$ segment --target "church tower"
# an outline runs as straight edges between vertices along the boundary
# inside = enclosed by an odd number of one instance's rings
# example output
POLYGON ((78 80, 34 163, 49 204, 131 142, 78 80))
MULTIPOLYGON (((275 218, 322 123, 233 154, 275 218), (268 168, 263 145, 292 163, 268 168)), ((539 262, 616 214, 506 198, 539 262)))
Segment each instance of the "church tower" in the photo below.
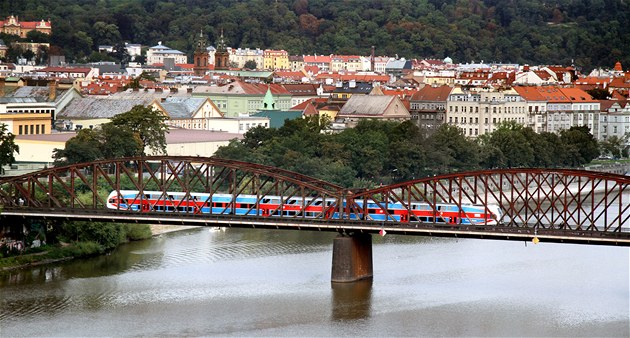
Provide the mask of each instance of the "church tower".
POLYGON ((223 35, 223 31, 221 31, 221 36, 216 48, 215 57, 215 70, 229 70, 229 53, 225 44, 223 35))
POLYGON ((194 61, 194 66, 193 68, 195 76, 204 76, 209 68, 208 69, 209 54, 207 50, 206 41, 204 35, 201 30, 196 43, 196 48, 193 55, 194 61))

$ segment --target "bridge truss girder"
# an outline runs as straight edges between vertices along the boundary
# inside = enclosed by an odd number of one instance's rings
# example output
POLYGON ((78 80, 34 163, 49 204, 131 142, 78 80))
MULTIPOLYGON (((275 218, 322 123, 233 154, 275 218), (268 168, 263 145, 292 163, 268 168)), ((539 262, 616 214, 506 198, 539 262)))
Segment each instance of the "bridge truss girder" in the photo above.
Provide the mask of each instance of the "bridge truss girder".
MULTIPOLYGON (((441 214, 437 207, 439 203, 455 204, 460 211, 466 205, 479 205, 489 212, 492 206, 498 206, 503 213, 497 221, 503 226, 555 230, 589 231, 608 233, 627 231, 630 226, 630 177, 612 174, 579 170, 563 169, 500 169, 458 173, 429 177, 353 193, 347 205, 347 213, 356 215, 367 214, 366 207, 367 203, 363 203, 363 208, 352 200, 372 200, 389 221, 395 221, 394 216, 386 206, 390 203, 399 203, 412 216, 412 202, 416 201, 428 203, 435 218, 441 214)), ((411 217, 407 221, 422 224, 422 220, 411 217)))
MULTIPOLYGON (((120 195, 123 190, 138 190, 141 203, 145 191, 161 192, 164 199, 168 199, 168 192, 176 191, 185 193, 176 206, 187 200, 192 192, 198 192, 211 194, 226 194, 234 197, 241 194, 256 195, 256 202, 249 209, 248 213, 257 211, 263 197, 269 195, 280 196, 280 204, 277 211, 282 214, 283 208, 292 198, 303 201, 302 208, 307 207, 317 199, 336 201, 321 212, 322 216, 334 212, 339 212, 344 191, 341 187, 297 173, 257 164, 213 158, 161 156, 163 157, 139 157, 80 164, 48 169, 25 175, 0 179, 0 203, 6 207, 18 207, 34 209, 48 209, 52 208, 70 210, 87 209, 108 212, 106 199, 110 192, 115 191, 120 195)), ((233 197, 232 202, 224 207, 234 209, 236 204, 233 197)), ((306 217, 303 213, 296 213, 291 217, 306 217)), ((191 212, 187 208, 183 212, 191 212)))

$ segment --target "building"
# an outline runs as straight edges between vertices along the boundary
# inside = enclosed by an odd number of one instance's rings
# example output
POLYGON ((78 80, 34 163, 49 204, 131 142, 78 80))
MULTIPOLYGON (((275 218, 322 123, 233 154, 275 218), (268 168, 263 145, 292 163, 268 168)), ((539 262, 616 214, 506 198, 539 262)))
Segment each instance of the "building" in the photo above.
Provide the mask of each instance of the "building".
POLYGON ((365 82, 358 82, 354 80, 352 80, 345 82, 338 82, 333 90, 330 95, 329 103, 342 105, 348 101, 352 96, 359 95, 367 95, 372 91, 373 87, 371 83, 365 82))
MULTIPOLYGON (((208 157, 213 156, 219 147, 228 145, 231 140, 244 138, 242 134, 198 130, 170 129, 166 135, 166 150, 168 155, 175 156, 199 156, 208 157)), ((54 149, 64 149, 67 141, 76 135, 76 132, 63 132, 44 135, 26 135, 16 136, 15 142, 20 148, 20 153, 15 155, 16 165, 21 169, 24 167, 29 167, 33 170, 37 170, 46 167, 51 167, 54 161, 53 156, 54 149)), ((146 149, 147 155, 154 155, 150 149, 146 149)))
POLYGON ((5 20, 0 22, 0 33, 19 36, 21 38, 26 38, 29 31, 36 31, 45 34, 50 35, 52 32, 52 25, 50 20, 46 21, 42 20, 38 22, 27 22, 19 21, 18 17, 11 15, 5 20))
POLYGON ((200 32, 196 42, 196 48, 193 55, 194 75, 199 77, 204 76, 209 69, 209 54, 207 49, 206 42, 203 32, 200 32))
POLYGON ((395 77, 401 77, 406 74, 412 72, 412 61, 404 58, 394 58, 390 59, 385 67, 385 73, 389 74, 395 77))
POLYGON ((256 112, 263 108, 263 100, 268 89, 274 96, 275 100, 274 105, 274 109, 287 110, 291 108, 291 93, 279 84, 272 84, 248 83, 244 81, 235 81, 230 83, 218 86, 216 85, 201 85, 194 88, 192 93, 194 97, 206 97, 210 98, 226 117, 237 117, 244 114, 251 114, 256 112))
POLYGON ((466 89, 459 87, 455 87, 449 95, 447 103, 446 116, 446 123, 459 127, 463 130, 464 135, 475 138, 481 135, 494 132, 502 122, 513 121, 521 125, 526 125, 527 121, 527 104, 523 98, 513 89, 501 90, 476 88, 466 89))
POLYGON ((187 58, 186 54, 180 51, 172 49, 166 46, 162 45, 162 41, 158 41, 158 45, 151 47, 147 50, 147 65, 161 64, 165 64, 165 59, 172 59, 175 64, 187 64, 187 58))
POLYGON ((430 133, 438 128, 445 120, 447 101, 453 87, 447 86, 425 86, 412 95, 410 99, 410 107, 411 119, 421 128, 430 133))
POLYGON ((283 87, 292 95, 290 107, 295 107, 303 102, 308 101, 312 99, 318 98, 323 96, 323 89, 322 85, 301 83, 302 84, 284 84, 283 87))
POLYGON ((333 124, 333 129, 354 128, 361 119, 373 119, 395 121, 403 121, 410 120, 411 116, 408 110, 398 96, 378 95, 353 95, 343 106, 336 116, 335 122, 333 124))
POLYGON ((539 92, 538 87, 526 86, 518 86, 513 87, 526 102, 527 106, 527 111, 528 117, 527 122, 527 126, 538 133, 545 132, 547 131, 547 106, 548 102, 546 98, 539 92))
POLYGON ((301 71, 304 69, 305 65, 304 60, 304 56, 299 55, 295 55, 295 56, 290 55, 289 58, 290 70, 293 71, 301 71))
POLYGON ((226 45, 224 40, 223 31, 221 31, 221 36, 216 49, 214 53, 214 69, 219 71, 228 70, 230 69, 230 58, 229 60, 230 53, 226 45))
POLYGON ((257 126, 269 127, 269 119, 265 118, 258 118, 246 116, 241 116, 233 118, 226 118, 209 98, 178 97, 168 97, 154 100, 150 106, 160 111, 169 116, 169 120, 165 122, 173 128, 177 128, 195 130, 200 130, 219 131, 238 134, 242 134, 257 126))
POLYGON ((286 120, 291 120, 295 119, 302 118, 302 111, 279 109, 277 106, 271 90, 269 87, 263 99, 262 107, 255 113, 250 116, 261 118, 269 118, 269 126, 273 128, 279 128, 283 126, 286 120))
POLYGON ((263 68, 267 70, 285 70, 290 69, 289 59, 288 56, 288 52, 284 50, 272 50, 268 49, 263 52, 263 68))
POLYGON ((53 117, 55 113, 55 108, 54 103, 43 101, 30 97, 2 97, 0 100, 0 124, 5 124, 8 131, 16 135, 50 134, 52 125, 53 117))
POLYGON ((7 125, 8 131, 16 135, 50 134, 56 116, 56 112, 64 108, 73 98, 80 97, 80 95, 74 88, 66 89, 59 89, 56 81, 48 81, 44 80, 31 83, 31 85, 23 85, 18 87, 10 88, 6 87, 4 79, 0 79, 0 122, 7 125))
POLYGON ((329 71, 331 68, 331 56, 322 55, 318 55, 310 56, 312 55, 307 55, 303 57, 304 67, 316 67, 321 72, 329 71))
POLYGON ((613 136, 615 136, 622 140, 625 144, 625 146, 630 146, 630 102, 626 100, 627 101, 603 101, 601 104, 602 110, 600 114, 599 127, 599 140, 605 140, 613 136))
POLYGON ((600 103, 583 90, 576 88, 564 88, 553 86, 541 86, 536 88, 539 92, 547 101, 547 131, 552 132, 557 132, 571 128, 573 126, 587 126, 595 138, 599 138, 599 125, 600 103))
POLYGON ((342 71, 355 72, 364 70, 361 58, 360 56, 335 55, 331 57, 331 61, 330 68, 331 66, 331 71, 336 72, 342 71))
POLYGON ((246 48, 244 49, 238 48, 236 49, 231 49, 229 58, 230 62, 234 64, 238 68, 244 68, 246 63, 252 61, 256 63, 256 69, 263 69, 264 65, 264 61, 263 50, 257 49, 252 49, 246 48))
POLYGON ((150 89, 147 88, 143 89, 131 89, 113 94, 104 96, 86 96, 73 99, 66 107, 57 113, 57 121, 69 127, 63 129, 69 129, 94 128, 104 123, 110 122, 112 117, 129 111, 136 105, 148 106, 157 99, 158 100, 169 97, 191 97, 192 95, 186 91, 179 91, 176 87, 166 91, 161 88, 150 89))

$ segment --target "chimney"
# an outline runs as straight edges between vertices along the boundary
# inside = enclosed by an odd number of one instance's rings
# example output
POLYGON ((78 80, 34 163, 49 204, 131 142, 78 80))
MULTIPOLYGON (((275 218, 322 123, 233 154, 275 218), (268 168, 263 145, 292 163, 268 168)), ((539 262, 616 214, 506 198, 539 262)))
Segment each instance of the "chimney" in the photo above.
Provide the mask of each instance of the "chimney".
POLYGON ((5 78, 0 78, 0 97, 4 97, 5 95, 5 78))
POLYGON ((371 53, 371 57, 370 59, 371 69, 369 69, 373 72, 375 72, 375 46, 372 46, 371 53))
POLYGON ((54 102, 56 100, 57 92, 56 94, 57 87, 57 83, 55 80, 51 80, 50 82, 49 80, 49 98, 48 98, 50 102, 54 102))

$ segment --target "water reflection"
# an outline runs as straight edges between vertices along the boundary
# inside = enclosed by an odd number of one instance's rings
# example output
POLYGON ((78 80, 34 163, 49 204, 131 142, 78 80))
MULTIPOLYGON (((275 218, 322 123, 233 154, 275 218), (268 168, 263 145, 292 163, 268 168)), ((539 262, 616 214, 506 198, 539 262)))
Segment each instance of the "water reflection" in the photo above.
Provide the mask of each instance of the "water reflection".
POLYGON ((445 239, 405 236, 374 236, 374 280, 330 285, 333 233, 239 229, 216 231, 201 228, 168 234, 145 242, 131 243, 107 256, 69 262, 0 274, 0 336, 366 336, 629 336, 629 248, 544 243, 526 246, 519 242, 445 239))
POLYGON ((332 319, 336 321, 344 321, 366 319, 370 317, 371 309, 371 302, 373 281, 371 278, 349 283, 331 283, 332 287, 332 319))

